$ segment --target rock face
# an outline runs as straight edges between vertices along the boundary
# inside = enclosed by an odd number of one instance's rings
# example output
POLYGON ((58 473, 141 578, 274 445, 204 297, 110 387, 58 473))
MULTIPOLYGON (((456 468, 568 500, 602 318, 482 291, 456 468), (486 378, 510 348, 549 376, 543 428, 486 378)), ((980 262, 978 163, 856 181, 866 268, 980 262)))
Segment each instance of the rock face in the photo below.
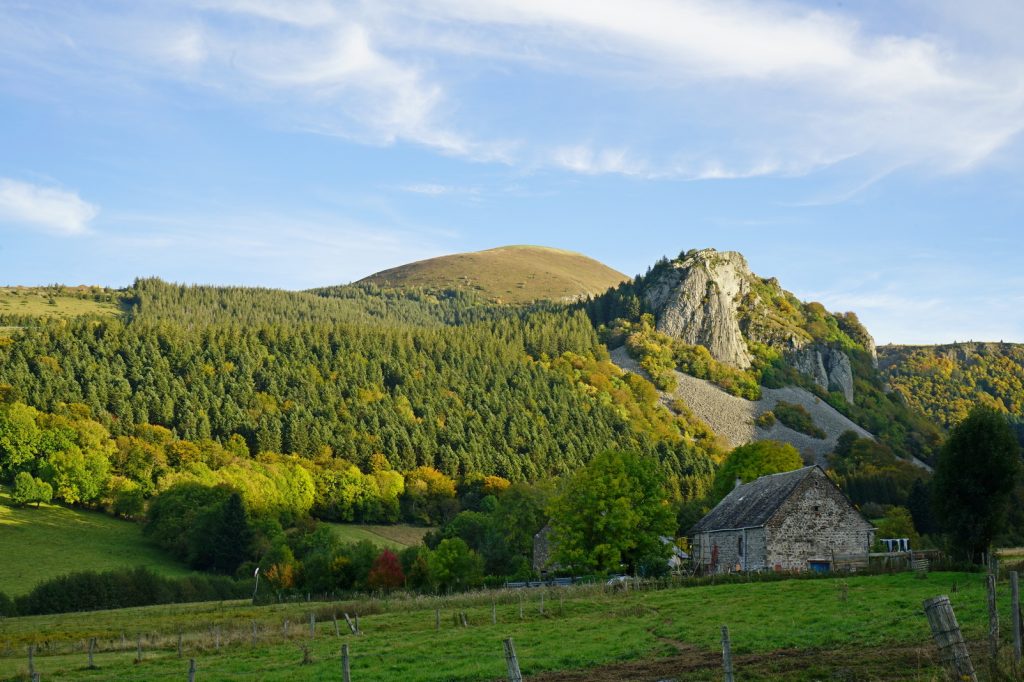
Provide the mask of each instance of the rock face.
POLYGON ((811 377, 817 385, 828 391, 838 391, 842 393, 847 401, 852 403, 854 398, 853 377, 853 372, 849 357, 843 351, 818 345, 811 345, 792 352, 787 355, 788 362, 797 370, 811 377))
MULTIPOLYGON (((761 279, 752 273, 744 257, 738 253, 704 249, 690 252, 680 259, 669 264, 666 270, 646 285, 642 294, 647 308, 655 313, 657 330, 691 345, 703 345, 716 360, 742 369, 750 368, 752 359, 747 341, 764 344, 781 350, 790 364, 799 371, 808 375, 826 391, 840 391, 849 403, 854 400, 854 377, 849 355, 817 341, 803 328, 779 317, 778 309, 788 303, 778 301, 792 296, 783 290, 776 279, 761 279)), ((856 335, 869 351, 874 353, 874 341, 858 323, 856 335)))
POLYGON ((746 370, 751 365, 751 358, 738 322, 738 305, 749 290, 750 269, 742 255, 734 252, 717 252, 711 248, 694 253, 682 261, 673 264, 670 271, 647 289, 644 295, 648 307, 656 311, 657 329, 688 344, 705 346, 715 359, 746 370))

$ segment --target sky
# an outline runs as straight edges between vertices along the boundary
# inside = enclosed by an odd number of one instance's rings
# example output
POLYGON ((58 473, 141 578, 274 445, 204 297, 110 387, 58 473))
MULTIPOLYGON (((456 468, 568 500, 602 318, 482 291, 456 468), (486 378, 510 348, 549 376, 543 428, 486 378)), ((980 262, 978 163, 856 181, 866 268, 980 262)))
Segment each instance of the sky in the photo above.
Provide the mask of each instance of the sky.
POLYGON ((0 285, 93 284, 122 287, 143 275, 190 283, 259 285, 295 289, 343 283, 413 260, 510 244, 537 244, 579 251, 631 275, 692 247, 742 251, 757 274, 777 277, 788 290, 838 311, 855 311, 880 343, 941 343, 974 339, 1024 342, 1024 5, 1016 0, 869 0, 854 2, 780 2, 776 0, 460 0, 343 2, 330 0, 0 0, 0 285))

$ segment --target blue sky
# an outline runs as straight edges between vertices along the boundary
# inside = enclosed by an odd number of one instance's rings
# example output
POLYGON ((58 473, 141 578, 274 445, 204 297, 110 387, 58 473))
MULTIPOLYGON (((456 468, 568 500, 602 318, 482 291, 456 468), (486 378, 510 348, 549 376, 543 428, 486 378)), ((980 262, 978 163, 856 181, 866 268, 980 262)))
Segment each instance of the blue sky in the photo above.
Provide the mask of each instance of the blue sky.
POLYGON ((740 250, 762 276, 776 276, 800 297, 858 313, 880 342, 920 343, 980 339, 1024 342, 1024 42, 1024 5, 1014 0, 864 0, 856 3, 634 0, 619 3, 576 0, 466 0, 334 2, 327 0, 156 0, 67 2, 0 0, 0 284, 95 283, 120 287, 149 274, 175 281, 303 288, 346 282, 410 260, 513 243, 542 244, 580 251, 633 275, 659 258, 698 246, 740 250))

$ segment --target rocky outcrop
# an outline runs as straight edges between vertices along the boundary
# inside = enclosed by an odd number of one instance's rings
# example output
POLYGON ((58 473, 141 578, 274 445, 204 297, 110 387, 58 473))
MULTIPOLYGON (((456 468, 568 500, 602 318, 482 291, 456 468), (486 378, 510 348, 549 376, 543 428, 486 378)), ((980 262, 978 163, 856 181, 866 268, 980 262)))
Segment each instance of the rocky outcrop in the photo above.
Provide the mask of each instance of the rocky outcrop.
POLYGON ((852 403, 854 399, 853 372, 849 357, 844 351, 817 345, 812 345, 790 352, 787 356, 787 361, 798 371, 811 377, 815 383, 827 391, 837 391, 843 394, 848 403, 852 403))
POLYGON ((655 311, 657 330, 680 339, 688 344, 705 346, 715 359, 744 369, 750 366, 751 358, 738 322, 738 306, 749 290, 750 269, 742 255, 734 252, 719 252, 706 248, 672 264, 670 270, 647 288, 643 295, 648 308, 655 311))

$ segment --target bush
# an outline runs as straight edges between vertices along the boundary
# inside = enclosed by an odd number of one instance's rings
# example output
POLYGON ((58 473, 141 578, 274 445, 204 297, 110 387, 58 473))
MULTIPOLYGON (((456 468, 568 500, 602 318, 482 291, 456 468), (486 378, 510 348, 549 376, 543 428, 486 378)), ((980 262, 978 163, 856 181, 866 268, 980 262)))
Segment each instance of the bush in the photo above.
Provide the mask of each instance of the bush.
POLYGON ((815 425, 811 416, 802 405, 782 401, 778 401, 774 409, 774 416, 784 425, 794 430, 819 439, 824 439, 828 436, 824 431, 815 425))
POLYGON ((17 615, 17 613, 14 602, 4 593, 0 591, 0 617, 11 617, 17 615))
POLYGON ((766 411, 757 417, 755 421, 756 426, 763 429, 770 429, 776 422, 775 414, 771 411, 766 411))
MULTIPOLYGON (((144 567, 103 572, 85 571, 57 577, 39 584, 29 593, 14 600, 18 615, 34 615, 164 604, 233 599, 248 596, 250 589, 249 581, 238 581, 219 576, 197 575, 174 579, 161 576, 144 567)), ((0 609, 4 608, 0 597, 0 609)))

